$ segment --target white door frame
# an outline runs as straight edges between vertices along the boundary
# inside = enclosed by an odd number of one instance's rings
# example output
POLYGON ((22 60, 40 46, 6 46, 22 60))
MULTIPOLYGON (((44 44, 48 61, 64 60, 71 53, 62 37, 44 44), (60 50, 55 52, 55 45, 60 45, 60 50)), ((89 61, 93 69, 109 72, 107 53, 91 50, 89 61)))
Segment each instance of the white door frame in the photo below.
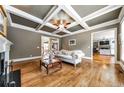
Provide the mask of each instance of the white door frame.
POLYGON ((91 58, 93 61, 93 36, 95 33, 108 31, 114 30, 115 32, 115 64, 117 61, 117 28, 113 28, 109 29, 98 31, 91 33, 91 58))
POLYGON ((51 39, 57 39, 58 47, 58 51, 59 49, 59 38, 46 36, 41 36, 41 57, 43 52, 43 51, 42 47, 43 48, 42 42, 43 44, 43 39, 42 38, 44 37, 49 38, 49 49, 51 49, 51 39))
POLYGON ((43 41, 43 37, 49 38, 51 37, 45 36, 41 36, 41 58, 43 56, 42 52, 43 54, 43 44, 42 46, 43 41))

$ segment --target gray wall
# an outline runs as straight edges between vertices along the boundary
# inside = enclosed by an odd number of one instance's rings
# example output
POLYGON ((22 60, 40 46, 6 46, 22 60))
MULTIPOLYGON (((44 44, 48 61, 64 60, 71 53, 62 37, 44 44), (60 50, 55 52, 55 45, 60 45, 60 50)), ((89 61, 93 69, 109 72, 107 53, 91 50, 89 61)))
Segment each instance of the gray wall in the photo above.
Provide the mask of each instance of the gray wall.
MULTIPOLYGON (((11 47, 10 55, 10 59, 23 58, 30 57, 30 55, 35 56, 40 56, 40 49, 41 48, 37 49, 37 46, 40 46, 41 42, 41 34, 36 33, 20 29, 11 27, 9 27, 8 30, 8 38, 12 43, 13 41, 13 45, 11 47)), ((61 39, 60 40, 60 49, 65 49, 72 50, 79 49, 83 50, 86 56, 89 57, 91 56, 91 48, 90 50, 91 44, 90 46, 91 42, 91 33, 94 32, 102 30, 109 29, 115 27, 119 28, 118 29, 118 35, 120 32, 120 25, 118 24, 110 26, 109 26, 97 29, 82 33, 66 37, 65 37, 61 39), (70 39, 76 39, 77 41, 77 45, 75 46, 69 46, 68 44, 68 40, 70 39)), ((120 51, 119 42, 116 42, 118 43, 117 51, 118 53, 117 57, 118 55, 118 61, 120 58, 120 51)), ((119 37, 118 36, 118 41, 119 41, 119 37)))
MULTIPOLYGON (((7 37, 9 41, 10 40, 13 44, 11 47, 10 55, 10 59, 14 59, 21 58, 31 57, 31 55, 34 56, 40 56, 41 54, 41 49, 42 48, 37 48, 38 45, 40 47, 41 45, 41 36, 45 36, 45 35, 29 31, 27 31, 22 29, 10 27, 8 29, 8 33, 7 37)), ((61 48, 61 38, 60 40, 60 50, 61 48)))
POLYGON ((33 32, 27 31, 21 29, 10 27, 8 29, 8 36, 7 34, 8 39, 14 44, 11 46, 10 56, 10 59, 21 58, 30 57, 31 55, 34 56, 40 56, 40 47, 38 50, 37 46, 40 46, 41 40, 41 35, 33 32))
MULTIPOLYGON (((85 32, 78 34, 66 37, 62 38, 62 49, 73 50, 78 49, 82 50, 85 54, 85 56, 90 57, 91 57, 91 33, 94 32, 103 30, 117 27, 118 31, 118 34, 120 32, 119 29, 119 24, 115 24, 115 25, 104 27, 97 29, 86 32, 85 32), (69 46, 68 43, 69 39, 76 39, 76 41, 77 41, 75 46, 69 46)), ((118 49, 117 53, 118 51, 118 56, 117 54, 119 60, 119 47, 116 49, 118 49)))

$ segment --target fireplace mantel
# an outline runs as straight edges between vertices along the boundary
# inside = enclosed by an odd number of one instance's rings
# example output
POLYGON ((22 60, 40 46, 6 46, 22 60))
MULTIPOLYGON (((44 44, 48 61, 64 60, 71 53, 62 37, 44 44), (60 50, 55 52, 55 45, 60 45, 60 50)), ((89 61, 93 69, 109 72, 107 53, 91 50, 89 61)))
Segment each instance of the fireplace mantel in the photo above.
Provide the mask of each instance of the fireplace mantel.
POLYGON ((11 42, 1 35, 0 36, 0 52, 5 52, 10 50, 10 46, 12 45, 12 42, 11 42))

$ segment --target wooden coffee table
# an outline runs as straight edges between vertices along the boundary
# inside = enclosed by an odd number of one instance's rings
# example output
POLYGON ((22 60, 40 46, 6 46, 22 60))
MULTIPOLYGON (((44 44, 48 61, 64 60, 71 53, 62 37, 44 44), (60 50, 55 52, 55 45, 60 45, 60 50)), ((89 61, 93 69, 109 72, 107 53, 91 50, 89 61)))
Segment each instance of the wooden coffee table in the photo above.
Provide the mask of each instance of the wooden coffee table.
MULTIPOLYGON (((59 67, 59 70, 62 69, 62 61, 61 60, 57 58, 53 58, 49 63, 44 61, 43 63, 40 59, 40 65, 42 69, 42 66, 46 68, 47 74, 49 74, 49 71, 50 69, 59 67)), ((48 60, 47 58, 46 60, 48 60)))

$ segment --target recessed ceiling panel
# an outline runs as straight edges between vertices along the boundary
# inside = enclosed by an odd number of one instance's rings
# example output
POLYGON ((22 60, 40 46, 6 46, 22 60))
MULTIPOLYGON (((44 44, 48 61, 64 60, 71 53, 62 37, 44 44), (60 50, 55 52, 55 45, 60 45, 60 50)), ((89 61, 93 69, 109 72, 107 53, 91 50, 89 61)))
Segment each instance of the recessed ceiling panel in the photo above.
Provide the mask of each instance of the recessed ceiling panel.
POLYGON ((36 28, 39 24, 30 20, 24 18, 10 13, 11 18, 13 23, 15 23, 26 26, 34 28, 36 28))
POLYGON ((67 13, 62 10, 61 10, 54 16, 53 17, 50 21, 50 23, 54 24, 53 25, 66 24, 67 22, 67 25, 75 21, 74 20, 74 19, 67 14, 67 13), (63 22, 61 23, 60 24, 61 21, 63 22), (64 23, 63 21, 64 20, 64 23))
POLYGON ((68 29, 69 31, 74 32, 79 30, 84 29, 81 25, 77 25, 68 29))
POLYGON ((44 26, 40 29, 47 32, 53 32, 57 30, 52 28, 51 28, 47 26, 44 26))
POLYGON ((84 17, 96 11, 105 7, 106 6, 108 5, 72 5, 72 6, 75 10, 80 16, 81 17, 83 18, 84 17))
POLYGON ((40 18, 43 19, 47 14, 53 6, 54 5, 13 5, 13 7, 14 7, 28 13, 32 15, 40 18))
POLYGON ((118 18, 119 14, 120 14, 121 8, 120 8, 118 9, 117 9, 113 11, 108 13, 95 18, 90 20, 86 22, 89 26, 92 26, 102 23, 113 20, 118 18))
POLYGON ((56 34, 61 35, 63 35, 68 34, 64 32, 60 32, 56 34))

